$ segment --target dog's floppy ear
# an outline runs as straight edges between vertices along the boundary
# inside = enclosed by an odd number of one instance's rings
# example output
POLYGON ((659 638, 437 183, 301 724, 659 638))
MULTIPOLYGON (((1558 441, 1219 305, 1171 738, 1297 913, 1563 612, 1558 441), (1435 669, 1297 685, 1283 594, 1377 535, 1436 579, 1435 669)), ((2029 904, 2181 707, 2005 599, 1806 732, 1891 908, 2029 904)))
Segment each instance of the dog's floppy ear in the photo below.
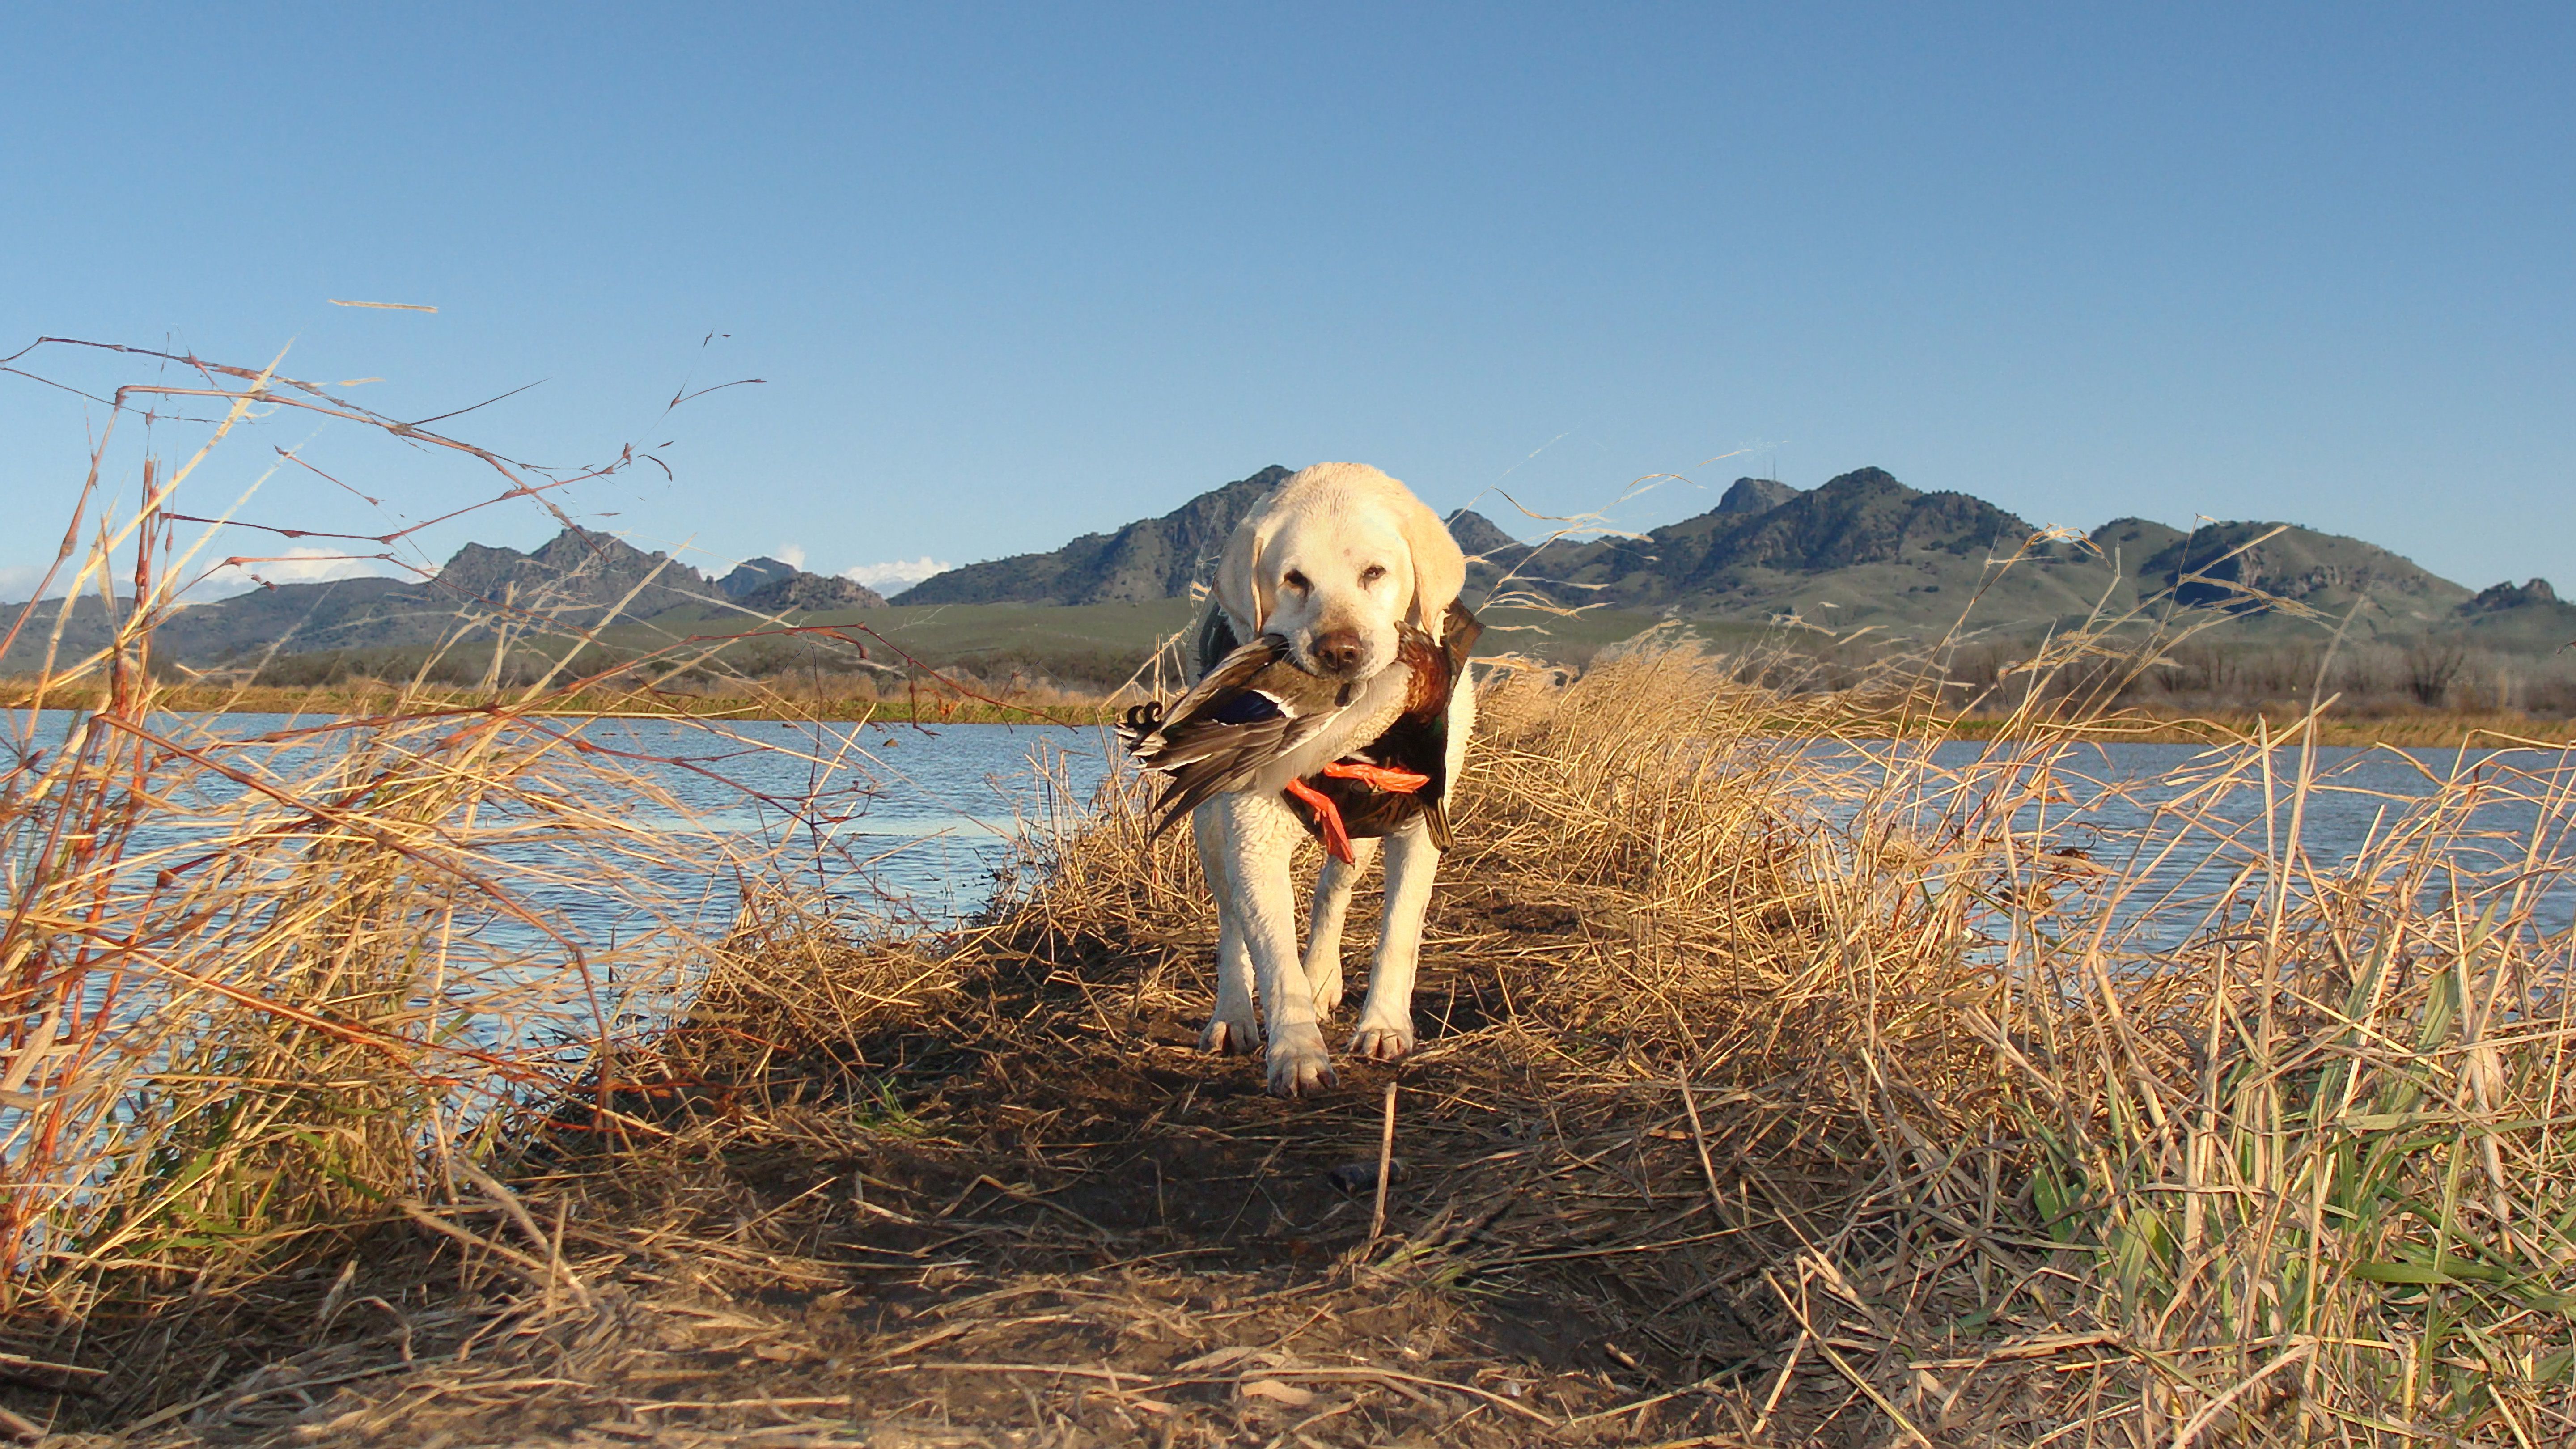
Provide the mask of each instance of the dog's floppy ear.
POLYGON ((1414 586, 1412 623, 1437 635, 1447 611, 1459 595, 1465 580, 1465 554, 1438 515, 1408 492, 1396 504, 1396 520, 1410 555, 1414 586))
POLYGON ((1250 637, 1263 631, 1272 607, 1270 591, 1262 582, 1258 565, 1262 554, 1278 524, 1277 508, 1266 504, 1240 524, 1228 540, 1217 567, 1212 589, 1217 602, 1250 637))

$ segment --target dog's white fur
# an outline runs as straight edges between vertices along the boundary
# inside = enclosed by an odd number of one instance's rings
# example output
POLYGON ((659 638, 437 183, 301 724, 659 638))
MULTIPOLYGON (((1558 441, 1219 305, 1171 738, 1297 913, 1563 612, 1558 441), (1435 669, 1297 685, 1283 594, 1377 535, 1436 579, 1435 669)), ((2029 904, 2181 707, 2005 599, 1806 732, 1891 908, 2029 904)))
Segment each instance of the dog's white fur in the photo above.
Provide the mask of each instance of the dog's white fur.
MULTIPOLYGON (((1302 962, 1297 947, 1289 863, 1306 830, 1280 797, 1286 784, 1377 738, 1403 710, 1409 671, 1395 668, 1397 626, 1408 621, 1437 632, 1464 579, 1464 555, 1438 517, 1400 483, 1368 465, 1324 462, 1297 473, 1233 533, 1219 565, 1210 607, 1223 610, 1239 640, 1270 632, 1286 637, 1292 662, 1322 674, 1317 641, 1357 634, 1358 659, 1340 674, 1363 682, 1358 699, 1331 725, 1244 785, 1197 807, 1193 825, 1203 870, 1219 903, 1218 996, 1202 1045, 1211 1050, 1251 1051, 1268 1025, 1266 1061, 1270 1090, 1282 1096, 1316 1091, 1333 1080, 1320 1022, 1343 1000, 1340 939, 1350 898, 1379 841, 1353 840, 1354 865, 1327 859, 1318 882, 1302 962)), ((1398 1060, 1417 1044, 1410 1010, 1420 939, 1439 854, 1419 816, 1385 840, 1387 867, 1381 930, 1365 1001, 1348 1050, 1379 1060, 1398 1060)), ((1474 716, 1473 688, 1461 677, 1449 704, 1446 777, 1455 787, 1474 716)))

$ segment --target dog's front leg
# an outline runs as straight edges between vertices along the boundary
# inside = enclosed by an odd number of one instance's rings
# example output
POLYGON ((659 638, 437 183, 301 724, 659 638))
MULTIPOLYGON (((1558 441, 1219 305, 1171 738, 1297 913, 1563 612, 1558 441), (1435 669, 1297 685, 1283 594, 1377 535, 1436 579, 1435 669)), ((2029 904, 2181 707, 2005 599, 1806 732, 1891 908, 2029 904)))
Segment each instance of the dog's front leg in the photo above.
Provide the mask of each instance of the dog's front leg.
POLYGON ((1229 862, 1235 854, 1227 838, 1227 826, 1213 803, 1200 806, 1193 814, 1192 829, 1203 873, 1218 907, 1217 969, 1218 981, 1215 1009, 1201 1039, 1202 1050, 1248 1055, 1261 1045, 1261 1032, 1256 1014, 1255 975, 1239 904, 1240 897, 1229 862))
POLYGON ((1320 871, 1309 921, 1304 970, 1311 987, 1319 1017, 1331 1015, 1340 1006, 1344 995, 1341 944, 1348 908, 1359 881, 1377 853, 1379 841, 1371 836, 1352 839, 1353 861, 1347 865, 1328 855, 1320 871))
POLYGON ((1294 848, 1305 832, 1294 816, 1274 797, 1246 792, 1221 796, 1210 805, 1220 824, 1236 918, 1248 949, 1265 1019, 1267 1072, 1272 1093, 1289 1097, 1318 1090, 1334 1081, 1311 987, 1298 955, 1295 933, 1295 896, 1289 872, 1294 848))
POLYGON ((1417 1043, 1410 1007, 1416 976, 1422 931, 1440 854, 1424 822, 1418 817, 1387 839, 1383 906, 1379 941, 1372 967, 1368 991, 1349 1050, 1383 1062, 1399 1059, 1412 1051, 1417 1043))

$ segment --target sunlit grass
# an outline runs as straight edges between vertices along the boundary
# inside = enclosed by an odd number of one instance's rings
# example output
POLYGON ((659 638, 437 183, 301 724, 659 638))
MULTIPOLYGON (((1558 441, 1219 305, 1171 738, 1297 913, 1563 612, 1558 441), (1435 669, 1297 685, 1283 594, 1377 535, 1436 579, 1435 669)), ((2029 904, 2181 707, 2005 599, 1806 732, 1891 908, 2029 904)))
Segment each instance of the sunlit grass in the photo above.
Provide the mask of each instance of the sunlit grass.
MULTIPOLYGON (((2576 1152, 2568 1144, 2570 760, 2558 746, 2525 747, 2427 779, 2350 852, 2310 843, 2320 716, 2227 719, 2132 846, 2147 860, 2208 862, 2225 906, 2179 919, 2142 867, 2065 823, 2110 788, 2084 772, 2092 743, 2182 726, 2109 708, 2160 646, 2106 619, 2053 639, 2004 692, 1961 700, 1922 657, 1820 688, 1800 661, 1649 640, 1574 670, 1492 670, 1448 877, 1463 892, 1498 883, 1567 917, 1542 950, 1505 921, 1488 970, 1514 1009, 1411 1068, 1500 1103, 1532 1091, 1603 1145, 1515 1193, 1581 1192, 1699 1230, 1602 1248, 1586 1270, 1697 1304, 1723 1282, 1753 1284, 1778 1347, 1701 1385, 1738 1440, 2069 1444, 2565 1442, 2576 1429, 2576 1152), (2525 822, 2506 840, 2482 823, 2506 804, 2525 822), (1923 748, 1991 728, 1985 749, 1923 748)), ((1038 829, 1028 866, 974 931, 936 940, 852 932, 760 845, 687 830, 657 761, 612 750, 583 732, 585 712, 694 714, 627 687, 559 673, 470 695, 422 686, 228 699, 306 712, 285 730, 243 739, 195 716, 210 700, 157 682, 150 646, 184 572, 167 518, 198 454, 143 464, 140 514, 101 520, 95 474, 65 545, 71 587, 127 600, 111 647, 54 663, 16 698, 0 811, 9 905, 0 947, 0 1284, 16 1322, 66 1355, 143 1342, 146 1326, 323 1282, 387 1236, 457 1254, 459 1286, 505 1279, 543 1305, 592 1300, 563 1254, 570 1195, 546 1222, 494 1174, 579 1146, 597 1199, 649 1200, 685 1118, 725 1141, 777 1117, 782 1061, 851 1134, 928 1140, 946 1129, 857 1048, 863 1025, 946 1010, 997 1073, 1079 1070, 1063 1045, 960 983, 1091 952, 1134 974, 1119 990, 1200 1007, 1196 978, 1173 974, 1206 922, 1188 843, 1150 839, 1132 780, 1038 829), (555 904, 566 891, 623 911, 614 947, 555 904)), ((208 448, 269 406, 313 407, 360 428, 391 425, 262 370, 210 369, 180 393, 216 410, 208 448)), ((1517 1269, 1469 1235, 1401 1247, 1443 1293, 1517 1269)), ((1475 1136, 1406 1146, 1419 1171, 1469 1172, 1495 1152, 1475 1136)), ((186 1403, 185 1386, 124 1389, 123 1412, 186 1403)), ((744 710, 794 711, 780 691, 737 683, 744 710)), ((523 498, 541 484, 461 444, 523 498)), ((1123 1029, 1095 1002, 1085 1040, 1123 1029)))

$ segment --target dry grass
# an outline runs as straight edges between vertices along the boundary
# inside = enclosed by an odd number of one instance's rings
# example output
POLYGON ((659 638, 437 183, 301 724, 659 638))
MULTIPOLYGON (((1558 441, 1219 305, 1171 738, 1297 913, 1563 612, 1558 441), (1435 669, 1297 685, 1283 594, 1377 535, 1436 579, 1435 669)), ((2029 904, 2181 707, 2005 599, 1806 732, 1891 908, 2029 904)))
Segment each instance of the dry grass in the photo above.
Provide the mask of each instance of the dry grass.
MULTIPOLYGON (((2460 808, 2515 781, 2465 782, 2340 871, 2275 845, 2288 881, 2245 880, 2250 911, 2141 974, 2104 914, 2121 888, 2011 820, 2018 804, 2083 786, 2045 745, 1957 765, 1832 772, 1761 731, 1781 706, 1689 653, 1642 653, 1562 687, 1527 678, 1500 686, 1425 960, 1426 1051, 1397 1071, 1347 1064, 1342 1090, 1315 1103, 1265 1098, 1251 1068, 1194 1052, 1212 924, 1185 848, 1144 843, 1134 799, 1061 821, 1019 888, 954 948, 850 939, 782 899, 757 902, 691 1012, 660 1040, 512 1136, 510 1186, 460 1183, 433 1232, 390 1221, 309 1273, 227 1289, 223 1359, 117 1407, 187 1406, 134 1442, 720 1442, 760 1430, 785 1442, 1507 1444, 2557 1442, 2566 1431, 2569 1165, 2559 1141, 2563 939, 2534 936, 2535 878, 2419 910, 2406 888, 2456 864, 2460 808), (1386 1232, 1368 1231, 1382 1085, 1400 1085, 1386 1232)), ((2242 754, 2212 756, 2207 780, 2298 796, 2301 781, 2242 754)))
POLYGON ((1133 785, 1055 804, 989 916, 956 933, 856 933, 751 859, 732 934, 701 944, 681 924, 609 958, 528 902, 568 879, 651 905, 675 839, 601 803, 652 797, 656 763, 603 757, 532 693, 510 708, 398 711, 241 748, 155 726, 142 625, 123 651, 83 665, 84 722, 11 775, 7 1169, 15 1250, 0 1367, 10 1412, 78 1443, 1512 1444, 2562 1444, 2576 1429, 2576 1161, 2566 1143, 2568 761, 2554 749, 2476 760, 2389 807, 2353 858, 2307 843, 2330 794, 2306 728, 2196 758, 2135 842, 2224 871, 2226 902, 2191 928, 2073 810, 2136 785, 2089 778, 2083 694, 2029 690, 1999 746, 1933 755, 1906 693, 1789 696, 1749 684, 1755 665, 1647 645, 1562 675, 1495 678, 1424 954, 1421 1054, 1396 1069, 1347 1062, 1338 1092, 1280 1103, 1246 1063, 1199 1056, 1213 922, 1185 842, 1147 842, 1133 785), (676 1013, 589 994, 687 979, 676 1013), (1378 1223, 1377 1166, 1391 1100, 1394 1165, 1378 1223))
MULTIPOLYGON (((1122 706, 1058 691, 1015 693, 996 702, 944 693, 910 701, 850 693, 822 699, 779 687, 710 694, 608 687, 548 691, 531 702, 522 690, 479 690, 360 679, 336 686, 166 685, 155 691, 154 708, 173 714, 245 713, 332 717, 501 709, 534 717, 592 717, 815 721, 859 724, 1112 723, 1122 706)), ((0 709, 25 708, 38 697, 38 684, 27 680, 0 680, 0 709)))

